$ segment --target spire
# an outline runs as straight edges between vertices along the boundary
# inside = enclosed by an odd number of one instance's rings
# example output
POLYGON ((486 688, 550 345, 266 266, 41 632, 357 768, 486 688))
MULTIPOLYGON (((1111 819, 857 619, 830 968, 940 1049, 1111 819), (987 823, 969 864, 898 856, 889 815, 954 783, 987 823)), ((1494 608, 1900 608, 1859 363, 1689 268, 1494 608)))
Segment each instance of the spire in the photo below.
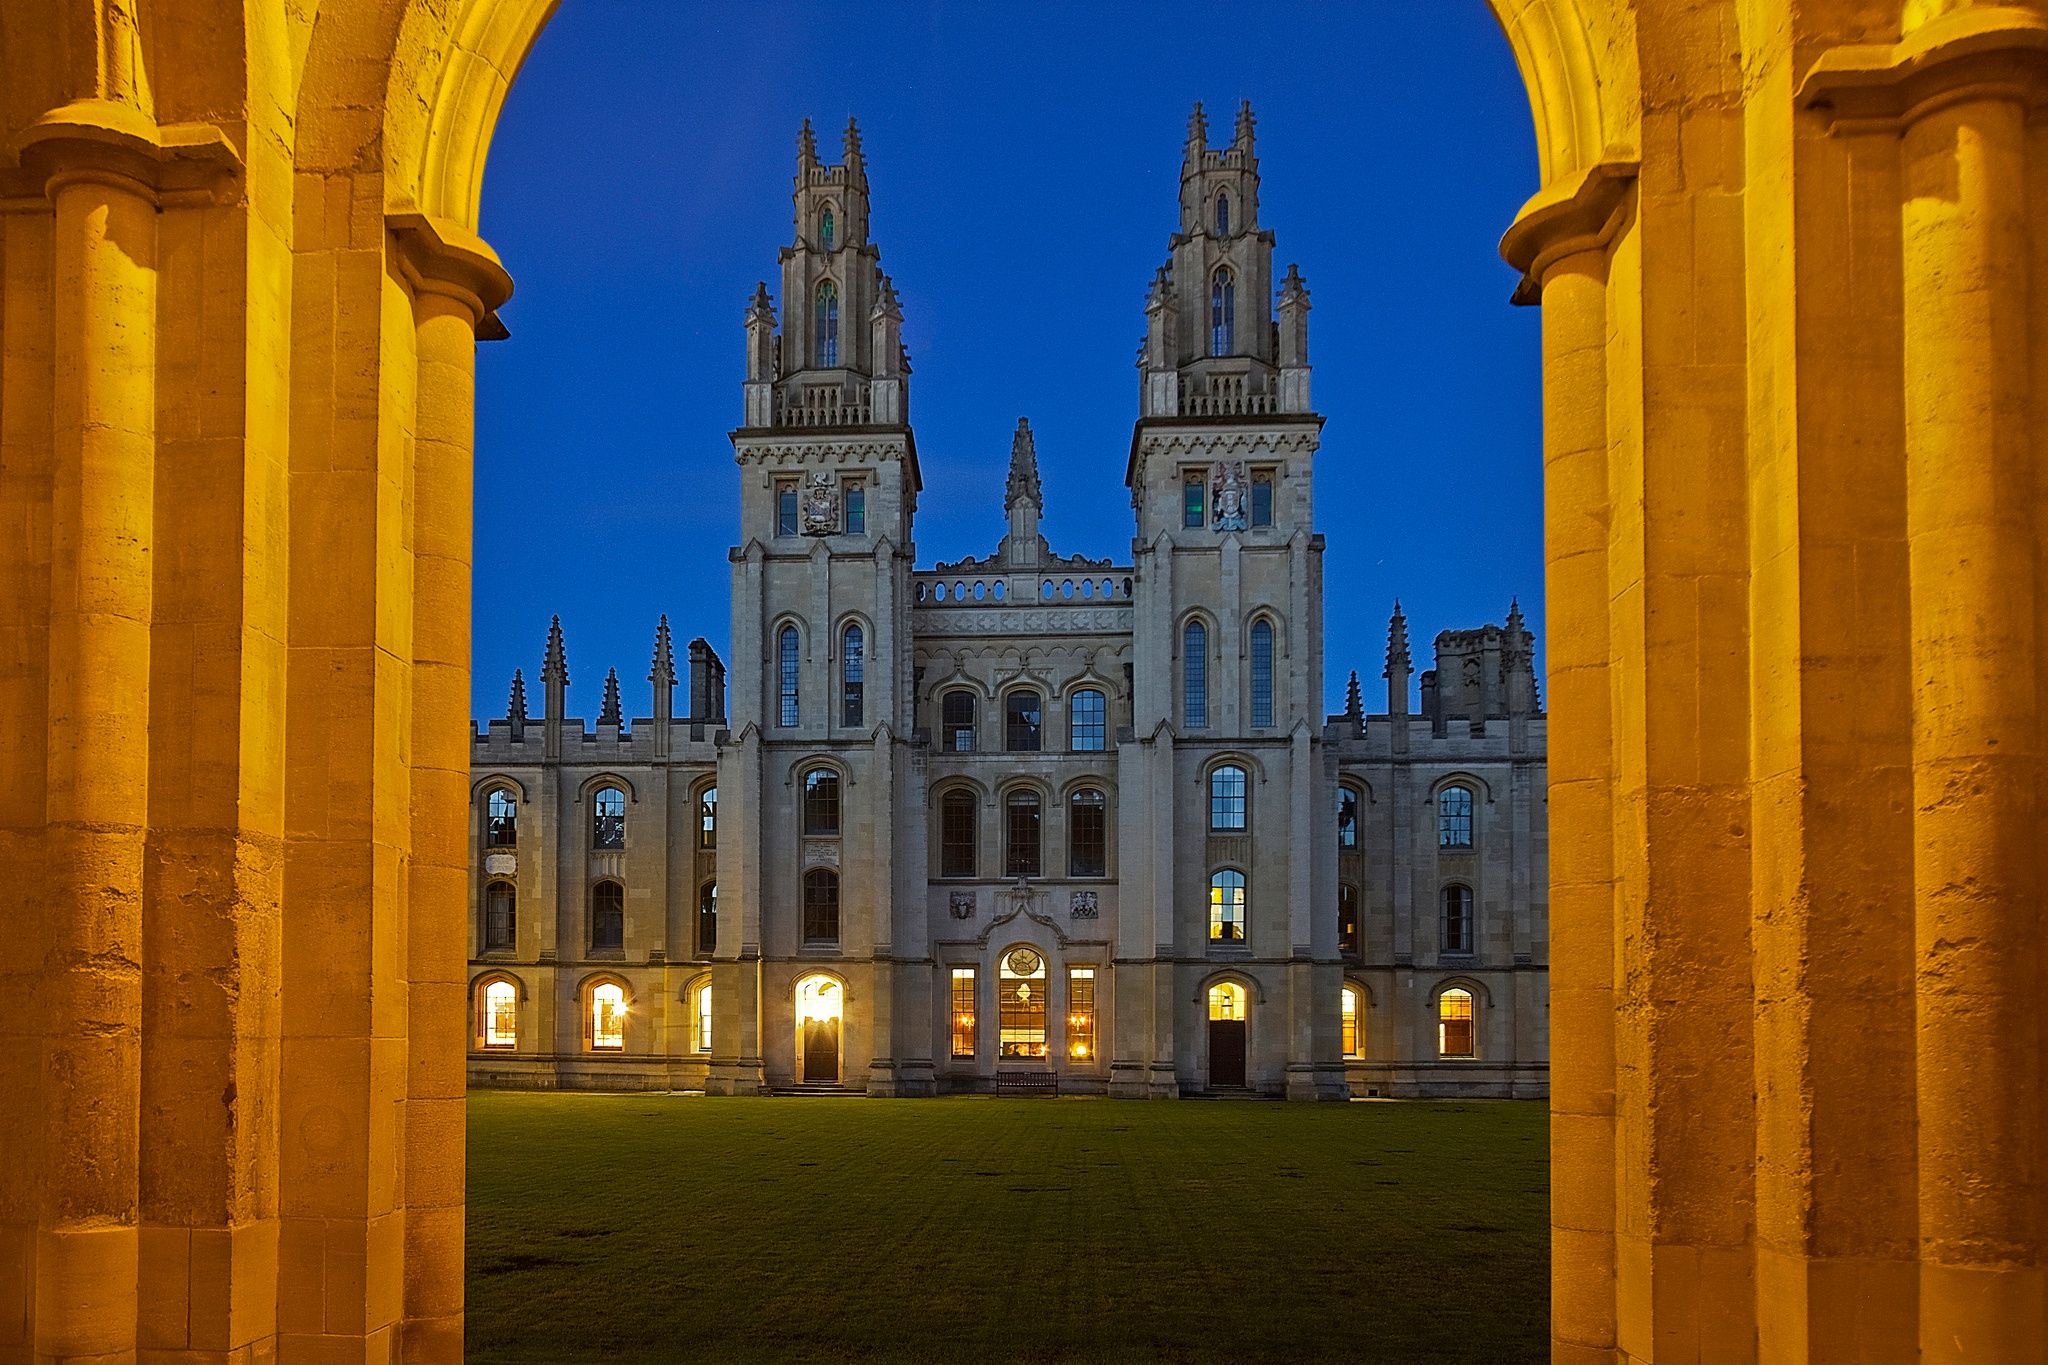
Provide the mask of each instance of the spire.
POLYGON ((1518 597, 1513 597, 1506 621, 1506 626, 1512 647, 1519 648, 1527 631, 1525 620, 1519 606, 1518 597))
POLYGON ((1186 146, 1184 154, 1184 174, 1199 168, 1203 152, 1207 146, 1207 125, 1202 103, 1199 99, 1194 103, 1188 124, 1186 146))
POLYGON ((855 118, 850 114, 843 137, 843 163, 851 173, 858 175, 864 166, 860 135, 855 118))
POLYGON ((1392 678, 1397 671, 1406 675, 1412 668, 1406 619, 1398 599, 1396 599, 1389 626, 1385 677, 1392 678))
POLYGON ((818 167, 815 138, 809 117, 805 117, 802 122, 798 136, 798 168, 800 180, 818 167))
POLYGON ((1033 436, 1026 418, 1020 416, 1013 438, 1006 492, 1005 509, 1009 510, 1022 501, 1027 500, 1043 508, 1042 494, 1033 436))
POLYGON ((762 321, 772 328, 776 319, 772 300, 764 281, 758 281, 756 291, 749 304, 747 318, 749 322, 762 321))
POLYGON ((544 686, 545 753, 551 760, 560 756, 562 726, 566 716, 566 693, 569 682, 564 641, 559 616, 552 617, 541 675, 544 686))
MULTIPOLYGON (((1395 752, 1405 752, 1408 740, 1405 719, 1409 714, 1410 684, 1412 669, 1406 617, 1397 598, 1389 624, 1385 677, 1387 682, 1388 714, 1393 721, 1392 740, 1395 752)), ((1427 697, 1427 679, 1425 679, 1425 701, 1427 697)))
POLYGON ((1254 130, 1256 121, 1251 103, 1248 99, 1242 102, 1237 115, 1232 146, 1250 153, 1254 144, 1254 130))
POLYGON ((599 722, 617 727, 623 724, 622 709, 618 676, 615 667, 608 670, 599 722))
POLYGON ((670 629, 667 616, 663 614, 659 619, 655 640, 655 648, 649 680, 658 686, 664 685, 673 686, 676 682, 670 629))
POLYGON ((541 677, 544 683, 558 684, 565 688, 569 684, 564 638, 559 615, 552 616, 541 677))
POLYGON ((507 712, 507 719, 516 729, 526 723, 528 716, 527 703, 522 670, 515 669, 510 689, 507 712))
POLYGON ((1358 672, 1354 669, 1349 672, 1346 695, 1345 714, 1346 719, 1355 723, 1363 720, 1363 708, 1361 687, 1358 672))

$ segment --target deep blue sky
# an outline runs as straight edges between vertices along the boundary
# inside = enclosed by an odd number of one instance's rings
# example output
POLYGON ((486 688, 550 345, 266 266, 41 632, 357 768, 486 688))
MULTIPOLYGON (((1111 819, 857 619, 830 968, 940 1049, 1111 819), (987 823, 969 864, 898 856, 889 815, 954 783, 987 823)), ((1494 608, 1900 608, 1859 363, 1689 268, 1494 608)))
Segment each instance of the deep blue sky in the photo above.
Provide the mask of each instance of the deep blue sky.
POLYGON ((849 112, 861 120, 877 241, 901 297, 924 493, 915 528, 919 565, 990 551, 1003 531, 1002 486, 1015 418, 1030 416, 1045 479, 1045 530, 1056 551, 1128 557, 1133 521, 1122 479, 1136 403, 1135 357, 1145 291, 1176 224, 1178 165, 1190 103, 1205 100, 1217 142, 1245 97, 1259 116, 1263 221, 1310 284, 1315 400, 1328 420, 1317 466, 1317 526, 1326 536, 1328 704, 1339 709, 1347 670, 1359 669, 1370 709, 1382 709, 1385 620, 1397 595, 1408 610, 1420 669, 1436 631, 1500 620, 1517 593, 1541 641, 1538 315, 1507 303, 1514 281, 1496 241, 1536 182, 1531 119, 1505 43, 1478 0, 1379 0, 1347 5, 936 4, 778 6, 566 0, 510 93, 490 158, 481 225, 519 284, 504 314, 513 337, 480 348, 475 653, 477 714, 501 715, 512 668, 525 667, 533 700, 548 617, 563 616, 573 684, 569 711, 595 719, 606 667, 618 666, 628 715, 645 714, 653 624, 666 610, 680 643, 700 633, 726 654, 738 479, 726 433, 739 419, 743 308, 757 279, 775 280, 777 247, 790 240, 795 128, 809 114, 830 160, 849 112))

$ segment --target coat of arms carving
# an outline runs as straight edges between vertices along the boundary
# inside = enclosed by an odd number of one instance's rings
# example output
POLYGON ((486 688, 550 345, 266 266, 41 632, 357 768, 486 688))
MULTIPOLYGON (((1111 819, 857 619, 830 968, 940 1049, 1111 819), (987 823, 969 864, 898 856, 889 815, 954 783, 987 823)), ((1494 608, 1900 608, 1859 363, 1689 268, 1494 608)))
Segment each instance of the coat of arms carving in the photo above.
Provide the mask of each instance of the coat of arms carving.
POLYGON ((969 891, 953 891, 950 896, 949 908, 951 916, 957 920, 964 920, 972 918, 976 911, 976 895, 969 891))
POLYGON ((1243 530, 1247 528, 1247 476, 1243 462, 1219 461, 1214 467, 1212 479, 1214 516, 1214 527, 1219 530, 1243 530))
POLYGON ((805 533, 811 535, 827 535, 836 533, 839 529, 840 497, 837 483, 829 471, 811 471, 806 480, 802 506, 805 533))
POLYGON ((1098 892, 1091 890, 1079 890, 1072 893, 1070 912, 1070 919, 1091 919, 1099 917, 1098 892))

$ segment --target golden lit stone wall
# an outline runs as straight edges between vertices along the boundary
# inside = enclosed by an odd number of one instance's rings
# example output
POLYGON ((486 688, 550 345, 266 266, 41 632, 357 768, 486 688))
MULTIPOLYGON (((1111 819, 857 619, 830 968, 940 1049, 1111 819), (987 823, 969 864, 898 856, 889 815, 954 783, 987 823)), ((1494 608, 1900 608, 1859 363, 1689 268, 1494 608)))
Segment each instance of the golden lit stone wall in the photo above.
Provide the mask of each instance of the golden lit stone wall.
MULTIPOLYGON (((1544 316, 1553 891, 1554 1328, 1558 1361, 2037 1361, 2048 1324, 2044 1287, 2041 700, 2048 692, 2042 453, 2048 449, 2048 5, 1936 0, 1492 0, 1520 63, 1538 128, 1538 191, 1503 244, 1544 316)), ((460 1356, 462 952, 473 347, 511 283, 475 231, 482 170, 498 108, 551 0, 5 0, 0 25, 0 856, 15 893, 0 975, 0 1360, 444 1360, 460 1356)))

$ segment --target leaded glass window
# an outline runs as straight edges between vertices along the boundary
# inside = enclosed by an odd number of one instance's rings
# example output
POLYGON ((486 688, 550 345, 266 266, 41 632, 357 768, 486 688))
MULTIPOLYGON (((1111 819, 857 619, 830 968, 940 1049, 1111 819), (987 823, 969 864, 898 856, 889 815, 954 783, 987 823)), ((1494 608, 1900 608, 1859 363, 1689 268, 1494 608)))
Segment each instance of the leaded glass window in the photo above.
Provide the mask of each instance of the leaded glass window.
POLYGON ((1438 798, 1439 816, 1439 846, 1445 849, 1469 849, 1473 847, 1473 792, 1462 786, 1452 786, 1444 789, 1438 798))
POLYGON ((1206 686, 1207 634, 1205 625, 1199 621, 1190 621, 1183 630, 1183 649, 1184 722, 1188 728, 1202 728, 1207 726, 1207 691, 1206 686))
POLYGON ((813 869, 805 874, 803 881, 803 936, 807 943, 835 943, 840 937, 840 888, 837 874, 827 869, 813 869))
POLYGON ((1244 832, 1248 825, 1248 774, 1244 768, 1230 763, 1215 768, 1210 775, 1210 830, 1218 832, 1244 832))
POLYGON ((839 363, 839 296, 835 285, 829 280, 818 285, 815 314, 817 366, 821 368, 835 368, 839 363))
POLYGON ((1085 752, 1106 750, 1106 696, 1102 691, 1090 688, 1077 690, 1070 699, 1070 746, 1074 751, 1085 752))
POLYGON ((1209 888, 1209 939, 1216 943, 1241 944, 1247 939, 1246 922, 1247 902, 1245 877, 1242 872, 1232 869, 1222 869, 1212 875, 1209 888))
POLYGON ((600 850, 623 850, 625 839, 625 793, 616 787, 604 787, 597 792, 593 800, 592 831, 592 848, 600 850))
POLYGON ((794 626, 785 626, 780 634, 778 644, 779 721, 782 727, 795 727, 799 722, 800 643, 798 634, 794 626))
POLYGON ((1069 797, 1068 835, 1069 845, 1069 876, 1077 878, 1101 877, 1107 875, 1106 798, 1102 791, 1092 788, 1080 788, 1069 797))
POLYGON ((593 885, 591 892, 590 946, 594 951, 617 951, 623 949, 624 889, 618 882, 604 881, 593 885))
POLYGON ((1250 678, 1252 725, 1261 727, 1274 725, 1274 634, 1271 622, 1262 618, 1254 622, 1250 632, 1250 678))
POLYGON ((485 841, 486 848, 514 848, 517 841, 517 808, 513 794, 499 787, 488 794, 486 805, 485 841))
POLYGON ((840 832, 841 813, 840 780, 837 772, 824 768, 813 768, 803 777, 803 833, 808 836, 837 836, 840 832))
POLYGON ((842 677, 842 725, 852 727, 863 725, 864 705, 864 632, 859 624, 849 624, 843 632, 841 665, 842 677))
POLYGON ((1040 798, 1034 791, 1021 790, 1011 792, 1006 800, 1005 877, 1038 877, 1041 873, 1042 816, 1040 798))
POLYGON ((944 878, 971 878, 977 875, 978 815, 978 799, 972 791, 957 788, 946 793, 941 799, 940 822, 940 875, 944 878))
POLYGON ((1042 715, 1042 698, 1035 689, 1019 688, 1007 693, 1005 699, 1006 727, 1006 749, 1013 752, 1035 752, 1041 749, 1042 715))

